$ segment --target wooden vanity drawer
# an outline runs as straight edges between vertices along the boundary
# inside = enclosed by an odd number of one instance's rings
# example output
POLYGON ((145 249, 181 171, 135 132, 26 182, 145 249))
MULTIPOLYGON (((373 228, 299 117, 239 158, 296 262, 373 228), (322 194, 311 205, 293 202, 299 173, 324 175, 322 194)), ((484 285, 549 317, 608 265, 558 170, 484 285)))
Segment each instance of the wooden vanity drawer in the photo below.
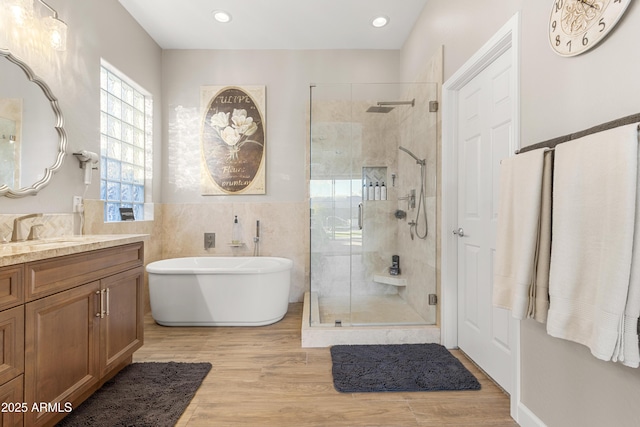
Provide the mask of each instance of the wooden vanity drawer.
POLYGON ((23 376, 21 375, 1 386, 0 387, 0 404, 4 404, 7 405, 4 412, 0 413, 0 427, 23 427, 23 414, 26 410, 23 406, 24 399, 23 394, 23 376))
POLYGON ((24 372, 24 334, 25 330, 24 309, 24 305, 0 312, 0 385, 16 377, 24 372))
POLYGON ((26 301, 30 301, 126 270, 143 265, 143 243, 139 242, 112 248, 103 249, 27 263, 26 268, 26 301))
POLYGON ((20 305, 24 302, 24 269, 23 265, 14 265, 0 268, 0 310, 2 310, 20 305))

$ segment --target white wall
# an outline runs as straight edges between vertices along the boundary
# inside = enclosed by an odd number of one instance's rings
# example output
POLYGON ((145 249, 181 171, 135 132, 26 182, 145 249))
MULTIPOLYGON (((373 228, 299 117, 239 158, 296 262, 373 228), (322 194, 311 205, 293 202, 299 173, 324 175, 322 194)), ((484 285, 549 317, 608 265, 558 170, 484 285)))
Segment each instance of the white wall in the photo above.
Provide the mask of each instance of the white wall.
MULTIPOLYGON (((151 93, 154 99, 154 146, 159 150, 161 138, 161 60, 162 50, 130 16, 117 0, 49 0, 49 4, 58 11, 59 15, 69 26, 67 48, 66 52, 55 52, 26 40, 8 46, 13 53, 27 62, 38 76, 47 82, 58 101, 64 117, 68 141, 67 155, 61 168, 54 176, 50 184, 39 192, 38 196, 19 199, 0 198, 0 213, 20 213, 43 212, 50 213, 71 212, 72 196, 84 194, 83 173, 72 153, 82 149, 100 152, 100 112, 100 77, 99 68, 101 57, 126 74, 151 93)), ((86 193, 87 198, 99 199, 99 177, 94 171, 93 182, 86 193)), ((161 174, 159 156, 153 172, 157 182, 161 174)), ((159 193, 159 186, 155 190, 159 193)))
MULTIPOLYGON (((516 0, 429 0, 402 53, 403 78, 411 78, 424 56, 443 44, 445 81, 466 61, 510 18, 519 10, 521 18, 521 141, 526 145, 587 128, 613 119, 640 112, 640 65, 637 42, 640 38, 640 5, 632 2, 617 28, 598 46, 587 53, 573 58, 560 58, 550 49, 546 33, 552 2, 516 0)), ((597 360, 591 356, 587 348, 570 342, 548 337, 543 326, 531 321, 523 321, 521 325, 521 398, 523 403, 548 426, 638 426, 640 421, 637 399, 640 394, 640 370, 597 360)))

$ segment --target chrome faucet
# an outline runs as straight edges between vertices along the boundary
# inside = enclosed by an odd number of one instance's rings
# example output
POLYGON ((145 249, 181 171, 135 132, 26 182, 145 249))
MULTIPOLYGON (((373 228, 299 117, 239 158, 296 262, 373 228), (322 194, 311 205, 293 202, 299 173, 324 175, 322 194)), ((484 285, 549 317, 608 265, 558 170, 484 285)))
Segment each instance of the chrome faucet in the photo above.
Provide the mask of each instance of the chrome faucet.
MULTIPOLYGON (((13 228, 12 233, 11 242, 17 242, 21 240, 19 237, 20 235, 20 223, 22 220, 44 216, 40 213, 35 214, 30 214, 15 218, 13 224, 13 228)), ((34 239, 33 233, 30 233, 30 239, 34 239)))

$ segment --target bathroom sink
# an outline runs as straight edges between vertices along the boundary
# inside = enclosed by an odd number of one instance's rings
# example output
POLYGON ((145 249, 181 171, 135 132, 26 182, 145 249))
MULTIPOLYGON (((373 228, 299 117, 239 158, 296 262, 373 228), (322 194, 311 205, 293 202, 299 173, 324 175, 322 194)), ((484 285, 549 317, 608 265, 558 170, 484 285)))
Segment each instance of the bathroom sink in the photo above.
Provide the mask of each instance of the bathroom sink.
POLYGON ((61 240, 52 240, 41 240, 31 241, 19 242, 24 244, 26 246, 35 246, 39 247, 46 246, 57 246, 69 244, 73 244, 80 243, 77 241, 59 239, 61 240))
POLYGON ((33 241, 28 241, 24 243, 40 244, 61 243, 80 243, 86 241, 86 238, 83 236, 60 236, 62 237, 46 238, 33 241))
POLYGON ((81 235, 77 237, 72 236, 62 236, 60 237, 48 238, 36 240, 28 240, 16 242, 8 242, 0 245, 0 252, 14 252, 18 250, 27 250, 48 249, 81 243, 84 241, 81 235))

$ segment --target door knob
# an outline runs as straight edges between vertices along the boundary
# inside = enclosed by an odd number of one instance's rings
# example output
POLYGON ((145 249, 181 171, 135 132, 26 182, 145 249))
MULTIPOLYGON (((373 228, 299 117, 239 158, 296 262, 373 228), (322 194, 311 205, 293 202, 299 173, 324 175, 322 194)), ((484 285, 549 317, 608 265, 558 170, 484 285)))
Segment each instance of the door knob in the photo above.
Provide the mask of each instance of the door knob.
POLYGON ((453 234, 456 235, 460 236, 458 237, 463 237, 465 235, 462 227, 461 227, 456 230, 453 230, 453 234))

